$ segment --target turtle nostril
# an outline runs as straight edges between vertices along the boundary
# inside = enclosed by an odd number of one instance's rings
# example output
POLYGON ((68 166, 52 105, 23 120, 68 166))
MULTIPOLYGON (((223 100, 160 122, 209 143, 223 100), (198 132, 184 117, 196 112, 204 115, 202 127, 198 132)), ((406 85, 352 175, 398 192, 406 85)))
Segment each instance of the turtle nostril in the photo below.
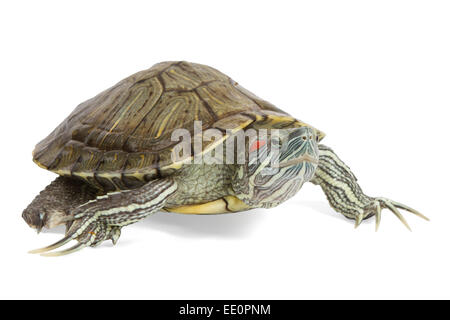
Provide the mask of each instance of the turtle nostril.
POLYGON ((41 210, 40 210, 33 208, 28 208, 23 211, 22 216, 22 217, 29 226, 38 230, 42 229, 45 223, 47 218, 47 214, 41 210))
POLYGON ((308 139, 306 138, 308 137, 304 136, 301 138, 305 141, 308 139))

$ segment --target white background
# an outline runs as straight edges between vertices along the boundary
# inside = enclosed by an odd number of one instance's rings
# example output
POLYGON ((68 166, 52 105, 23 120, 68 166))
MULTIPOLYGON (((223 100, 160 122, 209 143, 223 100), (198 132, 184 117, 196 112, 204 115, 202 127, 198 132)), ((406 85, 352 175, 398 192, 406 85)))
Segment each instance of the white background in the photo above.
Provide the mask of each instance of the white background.
POLYGON ((450 298, 450 245, 448 114, 450 102, 450 5, 448 1, 390 1, 246 1, 72 1, 4 1, 0 6, 1 169, 0 298, 204 298, 267 299, 336 298, 450 298), (367 195, 385 196, 417 208, 432 219, 429 223, 405 212, 413 232, 409 232, 390 212, 384 212, 379 232, 375 234, 373 218, 354 231, 353 223, 332 211, 319 187, 308 184, 294 198, 275 209, 214 216, 189 216, 159 213, 140 223, 124 228, 118 245, 114 247, 109 243, 62 258, 46 258, 28 254, 28 250, 55 242, 64 235, 61 228, 36 235, 21 218, 21 211, 55 176, 37 167, 30 159, 34 145, 46 136, 80 103, 129 75, 164 60, 184 60, 211 65, 232 77, 243 86, 295 116, 325 131, 328 135, 325 141, 351 166, 367 195))

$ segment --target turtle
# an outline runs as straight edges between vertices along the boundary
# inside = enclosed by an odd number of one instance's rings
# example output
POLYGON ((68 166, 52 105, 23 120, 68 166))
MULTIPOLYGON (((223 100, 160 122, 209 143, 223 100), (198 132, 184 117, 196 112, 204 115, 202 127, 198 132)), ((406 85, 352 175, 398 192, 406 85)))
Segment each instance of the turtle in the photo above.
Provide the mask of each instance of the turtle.
POLYGON ((381 197, 370 197, 363 192, 354 174, 332 149, 323 144, 324 132, 294 117, 242 87, 230 77, 210 66, 182 61, 159 62, 146 70, 135 73, 94 97, 82 103, 52 132, 35 146, 32 159, 37 165, 58 175, 23 211, 22 216, 28 225, 38 231, 60 225, 66 225, 66 234, 61 240, 49 246, 29 252, 50 256, 66 255, 86 247, 94 247, 107 240, 117 243, 123 227, 141 220, 158 211, 192 214, 214 214, 238 212, 258 208, 272 208, 294 196, 307 181, 320 186, 334 210, 355 221, 355 228, 364 220, 376 216, 376 231, 380 222, 382 209, 390 210, 410 229, 399 208, 427 220, 420 212, 400 203, 381 197), (66 249, 57 249, 74 240, 76 244, 66 249))

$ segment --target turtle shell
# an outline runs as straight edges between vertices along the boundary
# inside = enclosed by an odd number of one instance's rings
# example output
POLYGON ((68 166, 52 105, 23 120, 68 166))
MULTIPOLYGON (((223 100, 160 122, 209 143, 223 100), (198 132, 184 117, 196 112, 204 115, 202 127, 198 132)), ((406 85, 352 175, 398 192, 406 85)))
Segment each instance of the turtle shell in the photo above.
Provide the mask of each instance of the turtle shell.
MULTIPOLYGON (((175 129, 184 128, 193 133, 194 121, 198 120, 202 121, 202 129, 216 128, 224 132, 228 129, 239 130, 253 124, 271 128, 298 127, 307 125, 241 87, 229 77, 215 69, 204 65, 182 62, 163 62, 128 77, 107 90, 79 105, 52 133, 38 144, 33 153, 33 159, 39 166, 62 175, 79 177, 100 188, 108 190, 126 189, 136 187, 155 177, 180 167, 180 163, 174 163, 171 159, 172 148, 179 142, 171 140, 172 133, 175 129)), ((206 141, 203 150, 207 150, 210 146, 206 141)), ((320 140, 324 135, 319 131, 320 140)))

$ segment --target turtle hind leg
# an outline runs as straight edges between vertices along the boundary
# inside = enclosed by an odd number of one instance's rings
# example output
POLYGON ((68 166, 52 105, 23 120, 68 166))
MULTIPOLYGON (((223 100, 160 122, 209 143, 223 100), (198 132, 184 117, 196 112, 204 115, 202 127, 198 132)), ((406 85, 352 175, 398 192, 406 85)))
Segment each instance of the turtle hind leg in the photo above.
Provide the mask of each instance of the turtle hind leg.
POLYGON ((85 182, 65 177, 58 177, 43 190, 28 206, 22 213, 22 217, 29 226, 39 231, 44 227, 49 229, 65 223, 69 228, 71 223, 64 222, 66 217, 72 210, 80 205, 96 198, 97 194, 97 190, 90 186, 85 182))
POLYGON ((311 181, 313 183, 320 186, 326 195, 330 204, 336 211, 341 213, 348 218, 355 220, 355 227, 358 227, 363 220, 375 216, 376 220, 375 226, 377 231, 380 222, 382 209, 388 209, 409 229, 410 229, 405 219, 400 212, 399 209, 405 210, 422 218, 428 220, 427 218, 417 211, 403 204, 381 197, 372 197, 365 195, 359 185, 355 176, 348 167, 330 148, 323 145, 319 145, 319 163, 315 175, 311 181))

